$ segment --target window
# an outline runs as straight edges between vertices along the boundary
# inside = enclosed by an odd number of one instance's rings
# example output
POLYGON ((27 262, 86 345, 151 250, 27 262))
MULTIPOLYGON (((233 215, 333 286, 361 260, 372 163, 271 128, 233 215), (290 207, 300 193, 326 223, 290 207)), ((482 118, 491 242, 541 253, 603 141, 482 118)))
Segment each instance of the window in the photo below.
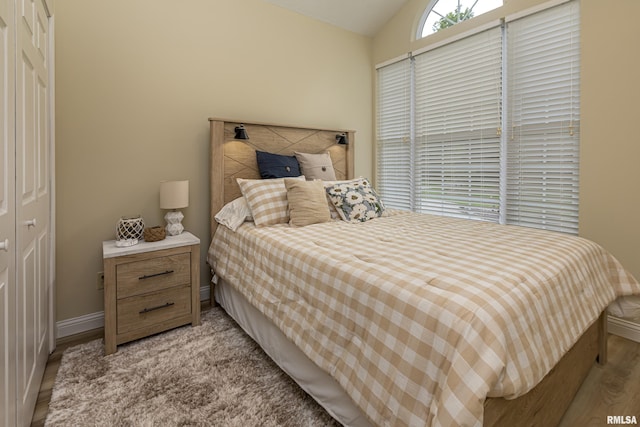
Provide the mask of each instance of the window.
POLYGON ((467 218, 497 220, 499 207, 501 99, 501 31, 499 27, 425 53, 415 57, 415 168, 419 172, 415 178, 418 195, 415 204, 416 210, 467 218))
POLYGON ((573 1, 516 19, 506 18, 506 23, 379 68, 377 83, 377 186, 387 205, 422 212, 541 228, 577 234, 578 228, 579 118, 579 46, 578 3, 573 1))
POLYGON ((507 171, 504 222, 518 225, 535 226, 578 234, 579 127, 579 79, 578 16, 576 3, 548 10, 510 23, 507 28, 507 91, 509 95, 506 114, 506 151, 507 171))
POLYGON ((425 11, 418 27, 418 33, 415 38, 422 38, 463 21, 467 20, 499 7, 503 5, 503 0, 432 0, 425 11))
POLYGON ((378 71, 379 79, 387 83, 378 89, 378 101, 377 110, 379 114, 377 118, 378 128, 378 137, 386 143, 378 145, 377 159, 385 162, 384 165, 378 164, 377 185, 379 190, 388 196, 388 203, 398 208, 409 210, 413 210, 413 185, 407 185, 407 181, 411 182, 413 178, 412 165, 412 150, 410 138, 410 131, 412 86, 411 79, 412 74, 410 61, 408 59, 383 68, 378 71))

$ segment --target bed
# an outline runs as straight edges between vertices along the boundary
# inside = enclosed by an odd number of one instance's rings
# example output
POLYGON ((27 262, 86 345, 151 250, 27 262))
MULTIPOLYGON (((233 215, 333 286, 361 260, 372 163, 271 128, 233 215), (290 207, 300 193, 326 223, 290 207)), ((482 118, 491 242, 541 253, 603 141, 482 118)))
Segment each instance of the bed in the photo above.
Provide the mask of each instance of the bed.
POLYGON ((393 211, 380 218, 356 224, 336 220, 305 227, 290 227, 284 223, 265 228, 246 221, 234 232, 212 220, 225 204, 242 196, 236 178, 259 179, 254 152, 258 150, 281 154, 330 152, 338 180, 353 178, 354 131, 339 129, 316 129, 260 123, 244 123, 251 139, 243 141, 233 139, 238 120, 211 119, 211 183, 212 241, 208 255, 215 282, 211 295, 260 344, 268 355, 343 425, 556 425, 594 362, 606 362, 606 306, 618 296, 640 292, 640 285, 607 253, 592 242, 542 231, 393 211), (552 290, 547 294, 532 286, 542 281, 552 290), (346 134, 349 145, 336 144, 336 135, 346 134), (360 241, 364 235, 369 243, 365 251, 360 241), (575 268, 566 271, 563 259, 575 268), (414 240, 426 246, 413 246, 414 240), (412 234, 408 242, 403 233, 412 234))

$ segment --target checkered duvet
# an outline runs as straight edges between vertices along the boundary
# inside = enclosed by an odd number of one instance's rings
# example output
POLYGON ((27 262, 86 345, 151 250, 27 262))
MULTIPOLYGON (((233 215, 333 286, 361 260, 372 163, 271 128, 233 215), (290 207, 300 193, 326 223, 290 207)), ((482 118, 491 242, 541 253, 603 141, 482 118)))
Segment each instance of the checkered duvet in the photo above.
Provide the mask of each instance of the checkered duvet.
POLYGON ((603 248, 587 240, 541 230, 395 211, 388 216, 357 224, 336 221, 297 228, 284 224, 259 228, 248 221, 235 232, 219 225, 207 257, 215 273, 230 283, 287 335, 314 363, 333 376, 374 424, 381 426, 423 426, 482 425, 485 397, 515 398, 529 391, 541 380, 617 296, 640 294, 640 284, 603 248))

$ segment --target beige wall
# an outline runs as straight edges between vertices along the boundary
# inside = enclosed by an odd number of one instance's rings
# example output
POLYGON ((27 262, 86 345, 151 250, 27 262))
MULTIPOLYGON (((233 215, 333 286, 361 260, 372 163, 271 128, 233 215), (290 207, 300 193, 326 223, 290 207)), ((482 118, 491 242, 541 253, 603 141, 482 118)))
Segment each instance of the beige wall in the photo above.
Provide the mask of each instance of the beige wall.
MULTIPOLYGON (((613 2, 583 0, 581 4, 582 34, 581 105, 580 234, 597 242, 615 255, 631 273, 640 279, 640 227, 639 223, 640 201, 640 168, 638 164, 640 153, 637 131, 640 94, 640 56, 636 54, 640 33, 636 20, 640 13, 640 3, 636 0, 617 0, 613 2), (611 15, 615 4, 615 10, 625 13, 615 13, 615 23, 606 24, 606 17, 611 15)), ((465 30, 473 21, 464 23, 423 40, 413 40, 418 21, 429 0, 410 0, 376 36, 373 41, 374 64, 383 62, 465 30)), ((545 2, 537 0, 505 0, 505 7, 477 18, 487 21, 545 2)))
POLYGON ((371 39, 332 27, 259 0, 106 0, 58 0, 55 5, 56 39, 56 144, 57 320, 69 319, 103 310, 103 292, 96 290, 96 273, 102 270, 101 241, 115 238, 114 226, 120 216, 141 214, 149 226, 163 223, 158 194, 160 180, 190 179, 190 206, 184 210, 184 226, 202 239, 202 281, 208 276, 204 259, 209 235, 208 118, 213 117, 356 130, 356 174, 371 176, 372 104, 371 39))
POLYGON ((637 52, 640 39, 640 28, 635 17, 640 16, 640 3, 636 0, 618 0, 611 2, 582 1, 582 19, 583 24, 581 113, 582 117, 581 162, 580 234, 600 243, 612 252, 636 277, 640 279, 640 157, 640 140, 638 136, 640 91, 640 56, 637 52), (612 12, 612 3, 615 3, 615 10, 625 12, 615 16, 615 25, 602 27, 603 17, 612 12))

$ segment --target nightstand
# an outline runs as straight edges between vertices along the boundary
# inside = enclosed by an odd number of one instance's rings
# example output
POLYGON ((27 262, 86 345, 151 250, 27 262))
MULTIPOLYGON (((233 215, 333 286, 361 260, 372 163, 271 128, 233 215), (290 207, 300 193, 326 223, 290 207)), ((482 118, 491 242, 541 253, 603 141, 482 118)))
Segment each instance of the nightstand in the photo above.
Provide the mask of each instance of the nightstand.
POLYGON ((117 352, 117 345, 190 323, 195 326, 200 324, 200 303, 199 299, 200 267, 200 240, 188 231, 156 242, 143 242, 130 247, 115 247, 115 240, 103 242, 105 324, 105 355, 117 352))

